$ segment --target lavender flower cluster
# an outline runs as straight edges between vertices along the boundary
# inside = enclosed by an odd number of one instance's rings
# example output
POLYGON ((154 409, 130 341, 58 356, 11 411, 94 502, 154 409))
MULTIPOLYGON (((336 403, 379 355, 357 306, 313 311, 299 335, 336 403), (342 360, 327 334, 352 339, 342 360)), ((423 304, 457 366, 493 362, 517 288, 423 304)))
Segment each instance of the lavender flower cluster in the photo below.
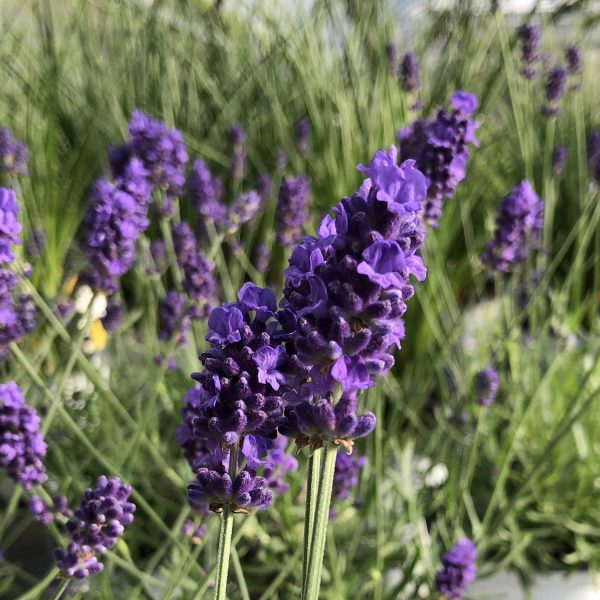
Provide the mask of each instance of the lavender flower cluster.
POLYGON ((43 461, 46 455, 47 447, 40 432, 40 419, 35 410, 26 404, 21 390, 14 381, 10 381, 0 386, 0 464, 15 481, 27 490, 45 481, 47 477, 43 461))
POLYGON ((0 172, 16 175, 27 175, 27 167, 29 160, 29 154, 28 149, 25 143, 14 138, 11 133, 7 128, 0 128, 0 172))
POLYGON ((56 562, 64 577, 82 579, 102 571, 103 565, 98 559, 98 555, 104 554, 107 550, 113 548, 123 533, 125 527, 132 522, 136 506, 128 501, 132 488, 116 477, 110 479, 100 475, 95 489, 87 489, 79 507, 68 521, 66 527, 72 540, 65 549, 56 549, 55 554, 56 562))
POLYGON ((443 199, 452 197, 458 185, 466 176, 466 166, 470 155, 468 144, 479 145, 474 133, 479 123, 471 118, 477 107, 477 99, 472 94, 458 91, 453 94, 450 100, 452 112, 440 109, 433 120, 418 120, 398 132, 401 160, 413 159, 418 169, 425 175, 427 182, 427 197, 423 209, 424 220, 432 227, 437 227, 441 216, 443 199))
POLYGON ((436 574, 436 589, 442 596, 448 600, 460 600, 465 593, 468 587, 475 578, 476 572, 476 564, 477 552, 473 543, 467 538, 461 538, 442 558, 442 569, 436 574))
MULTIPOLYGON (((336 457, 332 493, 332 503, 344 501, 349 497, 352 490, 358 484, 360 472, 366 463, 366 457, 354 454, 338 453, 336 457)), ((330 518, 336 517, 336 512, 332 509, 330 509, 330 518)))
POLYGON ((494 238, 489 242, 486 250, 482 257, 483 262, 493 271, 503 273, 512 271, 515 266, 524 264, 532 251, 539 247, 540 235, 543 223, 543 204, 529 181, 524 180, 502 199, 496 222, 496 228, 494 238))

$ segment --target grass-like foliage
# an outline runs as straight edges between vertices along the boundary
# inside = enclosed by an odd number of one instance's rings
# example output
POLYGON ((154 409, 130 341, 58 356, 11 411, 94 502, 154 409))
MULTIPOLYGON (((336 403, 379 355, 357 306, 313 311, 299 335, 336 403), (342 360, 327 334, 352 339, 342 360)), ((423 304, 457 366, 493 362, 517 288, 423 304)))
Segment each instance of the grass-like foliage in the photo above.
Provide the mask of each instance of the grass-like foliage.
POLYGON ((527 15, 542 31, 536 77, 524 78, 517 21, 500 13, 470 8, 425 13, 399 28, 396 3, 349 0, 302 2, 210 2, 203 0, 3 1, 0 10, 0 124, 29 146, 28 173, 0 172, 1 185, 16 191, 23 239, 9 268, 37 308, 35 329, 5 342, 0 384, 16 381, 28 406, 36 409, 47 448, 44 462, 47 480, 25 485, 7 468, 0 475, 0 598, 48 598, 66 593, 88 598, 208 598, 215 583, 219 541, 229 550, 221 522, 233 521, 228 584, 219 598, 262 599, 317 598, 302 572, 304 529, 317 489, 319 461, 307 457, 320 444, 308 435, 288 444, 287 491, 275 492, 270 509, 245 515, 246 504, 215 506, 224 516, 191 510, 186 489, 194 475, 176 439, 184 397, 207 349, 209 307, 233 301, 246 281, 271 289, 280 300, 292 244, 280 224, 314 236, 324 214, 358 189, 366 175, 355 167, 396 142, 398 131, 445 108, 456 89, 476 95, 479 147, 469 143, 466 172, 419 251, 428 270, 404 317, 405 334, 391 370, 359 395, 360 412, 374 412, 378 423, 370 435, 355 441, 353 459, 338 458, 327 537, 314 537, 324 548, 320 598, 438 598, 443 556, 465 536, 477 547, 477 578, 510 568, 527 584, 536 572, 596 569, 600 560, 600 420, 598 416, 600 384, 600 152, 591 135, 599 127, 597 59, 588 49, 595 23, 582 9, 527 15), (190 159, 185 176, 199 157, 222 180, 227 216, 220 224, 212 211, 200 218, 187 183, 174 199, 158 184, 153 189, 148 223, 135 239, 135 253, 113 291, 124 317, 111 331, 103 317, 107 297, 86 243, 91 221, 86 214, 97 178, 110 177, 109 150, 129 140, 128 122, 134 108, 180 131, 190 159), (49 507, 52 495, 64 495, 70 509, 78 508, 87 487, 117 499, 125 534, 109 536, 102 571, 81 582, 61 579, 51 549, 68 545, 68 509, 47 518, 32 509, 32 494, 49 507), (501 199, 527 178, 542 202, 537 237, 527 228, 525 260, 513 269, 496 270, 482 257, 494 236, 501 199), (214 287, 193 315, 189 257, 182 260, 174 223, 189 222, 197 247, 213 264, 214 287), (545 87, 547 75, 574 43, 583 51, 583 71, 569 75, 558 100, 545 87), (399 55, 414 51, 420 65, 419 89, 409 91, 389 61, 393 41, 399 55), (274 186, 253 215, 251 195, 234 204, 264 173, 274 186), (165 318, 164 300, 170 289, 182 302, 165 318), (287 222, 276 202, 283 178, 288 212, 287 222), (552 160, 557 145, 567 150, 563 166, 552 160), (164 243, 164 258, 150 251, 157 239, 164 243), (242 142, 229 130, 237 123, 246 131, 242 142), (497 373, 498 381, 477 374, 489 366, 497 373), (241 161, 241 178, 232 171, 232 158, 241 161), (125 485, 100 480, 98 476, 118 477, 125 485), (311 186, 307 212, 300 197, 311 186), (137 505, 132 524, 128 501, 137 505))

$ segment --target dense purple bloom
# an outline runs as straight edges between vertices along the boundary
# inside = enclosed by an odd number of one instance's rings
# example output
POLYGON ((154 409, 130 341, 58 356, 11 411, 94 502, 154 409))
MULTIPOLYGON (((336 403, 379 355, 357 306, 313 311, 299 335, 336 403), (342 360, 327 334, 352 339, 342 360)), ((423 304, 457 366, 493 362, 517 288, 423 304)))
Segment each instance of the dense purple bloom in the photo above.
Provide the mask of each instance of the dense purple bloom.
POLYGON ((566 164, 567 156, 567 150, 565 146, 559 145, 554 148, 552 156, 552 166, 554 175, 558 177, 562 175, 566 164))
POLYGON ((190 197, 199 219, 201 226, 208 221, 212 221, 217 227, 223 224, 225 220, 227 210, 225 205, 222 200, 223 192, 223 183, 220 178, 212 175, 204 161, 199 159, 194 162, 190 176, 190 197))
POLYGON ((247 513, 249 509, 261 510, 265 509, 271 504, 273 496, 264 477, 255 474, 247 470, 243 470, 234 477, 233 482, 229 474, 224 472, 201 467, 196 474, 196 480, 188 486, 188 497, 191 507, 208 505, 211 511, 219 511, 228 505, 234 512, 247 513))
POLYGON ((398 53, 398 49, 397 44, 393 42, 386 43, 385 51, 389 69, 390 75, 395 76, 398 74, 399 66, 398 53))
POLYGON ((414 53, 410 52, 405 54, 402 58, 400 69, 400 78, 403 91, 413 92, 419 89, 420 84, 418 59, 414 53))
POLYGON ((30 498, 29 507, 29 511, 33 516, 36 521, 44 525, 50 525, 53 521, 53 513, 51 509, 46 505, 40 497, 34 495, 30 498))
POLYGON ((366 463, 366 457, 353 454, 349 455, 345 453, 338 452, 336 456, 332 495, 332 501, 341 501, 348 498, 352 489, 358 484, 360 471, 366 463))
POLYGON ((40 419, 35 410, 27 405, 20 389, 15 382, 11 381, 0 386, 0 464, 14 480, 28 490, 34 485, 43 483, 46 479, 46 474, 43 462, 46 454, 47 446, 39 430, 40 419))
POLYGON ((91 284, 111 293, 118 289, 118 280, 134 265, 136 240, 140 234, 148 225, 145 207, 135 200, 132 196, 115 185, 104 180, 99 180, 94 187, 88 207, 84 216, 83 225, 85 236, 81 246, 91 265, 88 275, 91 284))
POLYGON ((308 118, 300 118, 296 123, 295 131, 296 137, 296 148, 299 154, 303 155, 307 153, 311 135, 311 124, 308 118))
POLYGON ((9 173, 15 175, 23 175, 27 174, 27 164, 29 160, 29 153, 26 145, 21 141, 15 139, 7 128, 0 128, 0 172, 9 173))
POLYGON ((473 543, 468 538, 461 538, 442 558, 442 568, 436 575, 436 590, 449 600, 460 600, 463 596, 469 586, 475 578, 476 572, 476 565, 477 551, 473 543))
POLYGON ((282 415, 282 400, 280 388, 285 381, 284 373, 289 363, 288 355, 280 349, 279 341, 270 337, 278 323, 273 319, 276 306, 274 294, 248 283, 243 286, 238 295, 240 301, 213 309, 209 317, 207 339, 213 347, 199 357, 205 369, 191 376, 200 384, 199 396, 193 427, 193 435, 199 440, 204 440, 214 447, 229 447, 236 443, 243 435, 254 435, 273 440, 282 415))
POLYGON ((170 290, 160 304, 159 310, 160 322, 158 337, 165 341, 170 340, 173 335, 177 332, 177 343, 181 345, 186 344, 186 335, 190 326, 190 320, 185 310, 186 306, 186 300, 176 290, 170 290))
POLYGON ((452 112, 440 109, 433 120, 417 120, 411 125, 399 131, 400 153, 401 160, 415 159, 417 168, 425 175, 427 182, 427 198, 424 204, 424 220, 433 227, 437 227, 441 216, 443 199, 452 197, 458 184, 466 177, 466 166, 470 155, 468 144, 479 145, 474 133, 479 124, 470 117, 477 107, 477 97, 465 92, 456 91, 450 99, 452 112))
POLYGON ((0 188, 0 263, 11 263, 14 259, 13 246, 21 243, 20 236, 21 230, 21 226, 18 219, 18 212, 19 208, 14 190, 4 188, 0 188))
POLYGON ((483 406, 491 406, 498 391, 499 383, 499 375, 493 368, 488 366, 476 374, 475 382, 475 386, 477 403, 483 406))
POLYGON ((182 194, 185 182, 185 176, 184 171, 188 158, 187 152, 180 132, 175 129, 171 130, 163 123, 154 119, 136 108, 132 113, 129 125, 130 140, 120 147, 111 151, 111 166, 115 177, 128 179, 124 170, 134 157, 140 160, 152 184, 162 190, 169 196, 178 196, 182 194))
POLYGON ((97 557, 116 545, 126 526, 132 522, 136 506, 128 500, 132 488, 116 477, 109 479, 104 476, 99 476, 95 490, 87 489, 80 506, 69 520, 66 526, 72 540, 66 548, 54 550, 57 565, 65 577, 85 578, 102 570, 103 566, 97 557))
POLYGON ((549 116, 555 116, 561 113, 558 104, 566 88, 567 76, 567 70, 561 66, 554 66, 548 73, 545 85, 546 104, 542 108, 542 114, 549 116))
POLYGON ((232 148, 231 161, 231 175, 234 180, 239 181, 243 179, 246 165, 246 153, 245 149, 246 137, 246 133, 240 124, 234 124, 230 129, 229 135, 232 148))
POLYGON ((278 200, 275 219, 276 219, 277 243, 282 246, 291 246, 297 242, 300 238, 305 224, 308 220, 308 205, 310 194, 310 181, 306 176, 300 175, 294 177, 284 178, 281 183, 278 200))
POLYGON ((587 143, 587 150, 588 166, 597 182, 600 182, 600 131, 594 131, 588 136, 587 143))
POLYGON ((543 204, 529 181, 524 180, 502 199, 496 222, 496 228, 494 238, 488 244, 486 251, 481 258, 495 272, 510 272, 514 266, 525 263, 530 252, 539 247, 539 240, 543 222, 543 204))
POLYGON ((411 275, 423 280, 426 272, 421 259, 416 253, 425 236, 417 214, 426 192, 426 180, 411 161, 396 165, 396 149, 392 147, 391 153, 377 151, 367 168, 359 164, 359 169, 369 176, 357 194, 343 199, 334 209, 335 218, 326 216, 319 228, 317 237, 305 237, 292 253, 286 275, 282 308, 290 309, 297 317, 297 327, 293 340, 300 359, 307 365, 313 367, 312 379, 332 391, 336 381, 349 394, 373 384, 371 376, 385 374, 393 364, 390 348, 399 344, 403 334, 402 316, 406 309, 405 301, 413 295, 413 289, 408 281, 411 275), (328 369, 325 378, 321 375, 323 366, 328 369))
POLYGON ((252 220, 259 212, 262 207, 263 203, 258 193, 254 189, 250 191, 240 194, 235 200, 228 213, 226 222, 227 232, 233 234, 239 230, 242 226, 252 220))
POLYGON ((574 45, 567 48, 565 52, 565 56, 567 61, 567 68, 570 75, 579 75, 582 70, 582 62, 583 62, 581 50, 576 46, 574 45))
POLYGON ((538 72, 536 66, 540 59, 539 52, 540 48, 541 32, 539 27, 531 23, 528 23, 521 26, 518 31, 518 35, 521 49, 522 68, 521 72, 525 78, 530 79, 536 76, 538 72))

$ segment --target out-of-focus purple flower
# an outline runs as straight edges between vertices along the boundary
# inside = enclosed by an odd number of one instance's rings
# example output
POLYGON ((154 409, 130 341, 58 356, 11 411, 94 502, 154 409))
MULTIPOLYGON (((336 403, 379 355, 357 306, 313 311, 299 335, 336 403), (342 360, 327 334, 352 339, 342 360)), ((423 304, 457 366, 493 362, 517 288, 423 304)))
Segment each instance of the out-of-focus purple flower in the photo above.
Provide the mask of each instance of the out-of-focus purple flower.
POLYGON ((26 145, 21 141, 15 139, 7 128, 0 128, 0 172, 9 173, 15 175, 26 175, 29 158, 29 153, 26 145))
POLYGON ((488 243, 486 251, 482 257, 483 262, 493 271, 500 272, 510 272, 515 266, 525 263, 530 253, 539 247, 539 240, 543 222, 543 204, 529 181, 524 180, 502 199, 496 222, 496 228, 494 238, 488 243))
POLYGON ((419 89, 420 84, 419 71, 419 63, 416 54, 410 52, 403 55, 400 68, 400 79, 403 90, 407 92, 413 92, 419 89))
POLYGON ((227 209, 222 200, 223 192, 223 183, 220 178, 212 175, 204 161, 199 159, 194 162, 190 176, 190 197, 202 226, 208 221, 212 221, 217 228, 223 224, 226 217, 227 209))
POLYGON ((27 294, 19 294, 15 303, 16 325, 13 331, 14 336, 13 339, 16 340, 26 334, 30 333, 35 330, 36 324, 36 307, 32 297, 27 294))
POLYGON ((125 169, 130 163, 132 158, 138 158, 145 169, 152 184, 163 191, 168 196, 180 196, 183 192, 185 181, 184 169, 189 157, 180 132, 175 129, 170 130, 164 123, 153 119, 141 110, 135 109, 132 113, 128 126, 131 139, 122 146, 111 151, 111 165, 114 177, 129 179, 125 175, 125 169))
POLYGON ((565 57, 567 62, 567 68, 570 75, 574 76, 580 74, 582 70, 583 59, 581 51, 579 47, 574 44, 566 49, 565 53, 565 57))
POLYGON ((185 344, 187 340, 187 333, 190 327, 190 320, 185 310, 186 306, 186 300, 176 290, 170 290, 161 302, 159 307, 160 323, 158 337, 165 341, 170 340, 173 335, 177 332, 177 343, 181 345, 185 344))
POLYGON ((34 495, 30 498, 29 505, 29 510, 35 520, 40 523, 44 525, 50 525, 53 521, 54 517, 52 511, 43 501, 40 497, 34 495))
POLYGON ((94 187, 88 207, 84 216, 83 225, 85 236, 81 246, 89 261, 91 267, 87 275, 91 284, 110 293, 117 292, 119 279, 133 266, 135 258, 135 246, 137 238, 148 225, 145 208, 138 203, 131 195, 105 180, 99 180, 94 187))
POLYGON ((232 148, 231 161, 231 176, 236 181, 240 181, 244 178, 246 163, 246 150, 245 152, 246 135, 245 131, 240 124, 234 124, 230 129, 229 134, 232 148))
POLYGON ((235 200, 228 213, 226 222, 227 232, 230 234, 234 234, 245 224, 249 222, 258 214, 261 209, 263 204, 260 196, 254 189, 250 191, 240 194, 235 200))
POLYGON ((450 100, 452 108, 451 112, 440 109, 433 120, 419 120, 398 132, 401 160, 414 159, 417 167, 427 178, 427 197, 423 209, 424 219, 431 227, 437 227, 441 216, 443 199, 452 197, 458 185, 466 176, 466 166, 470 156, 468 144, 479 145, 474 133, 479 123, 470 117, 477 107, 477 97, 465 92, 457 91, 452 96, 450 100))
POLYGON ((35 227, 30 231, 26 248, 26 255, 29 260, 33 260, 42 254, 46 248, 47 238, 45 231, 39 227, 35 227))
POLYGON ((305 223, 308 221, 308 206, 310 195, 310 181, 306 176, 300 175, 294 177, 284 178, 281 183, 278 200, 275 218, 276 219, 277 243, 282 246, 291 246, 299 240, 302 234, 305 223))
POLYGON ((460 600, 476 576, 476 565, 477 551, 473 543, 468 538, 461 538, 442 558, 442 568, 436 575, 436 590, 449 600, 460 600))
POLYGON ((266 482, 265 478, 257 475, 247 470, 243 470, 236 475, 233 482, 229 474, 219 471, 201 467, 196 474, 196 480, 188 486, 188 499, 192 508, 208 504, 210 510, 217 512, 222 510, 225 506, 229 506, 233 512, 246 513, 251 509, 258 510, 266 509, 271 503, 273 495, 266 482))
POLYGON ((183 273, 183 289, 195 304, 190 310, 190 317, 196 319, 205 317, 211 307, 211 304, 216 292, 216 284, 212 275, 214 264, 206 258, 202 252, 197 250, 195 237, 187 223, 181 222, 173 226, 172 231, 174 247, 178 264, 183 273))
POLYGON ((300 118, 296 123, 295 129, 296 141, 296 149, 299 154, 303 155, 307 153, 309 145, 311 134, 311 124, 308 118, 300 118))
POLYGON ((118 540, 123 534, 125 526, 132 523, 136 505, 128 501, 132 488, 116 477, 110 479, 100 475, 95 489, 86 489, 80 506, 69 520, 66 526, 72 540, 65 549, 55 549, 56 562, 64 577, 83 579, 102 570, 103 565, 97 557, 115 546, 118 540))
POLYGON ((600 183, 600 131, 594 131, 588 136, 587 143, 587 149, 588 167, 596 181, 600 183))
POLYGON ((542 107, 541 112, 546 116, 556 116, 560 114, 560 109, 558 104, 563 95, 566 88, 567 76, 567 70, 561 66, 554 66, 548 73, 545 85, 546 104, 542 107))
POLYGON ((388 42, 385 48, 387 61, 390 75, 394 77, 398 74, 399 69, 398 48, 396 43, 392 42, 388 42))
POLYGON ((479 405, 488 407, 492 405, 498 391, 499 383, 499 375, 492 367, 488 366, 476 374, 475 383, 476 398, 479 405))
POLYGON ((540 59, 539 51, 540 49, 541 31, 538 26, 531 23, 528 23, 521 26, 518 31, 518 35, 520 44, 522 65, 521 73, 527 79, 531 79, 537 75, 538 71, 536 66, 540 59))
POLYGON ((345 453, 338 452, 336 456, 332 496, 332 501, 342 501, 348 498, 352 489, 358 484, 360 471, 366 463, 366 457, 353 454, 349 455, 345 453))
POLYGON ((279 149, 276 154, 276 160, 275 162, 276 166, 276 170, 281 173, 286 167, 288 163, 288 158, 287 154, 283 149, 279 149))
POLYGON ((100 319, 105 330, 109 332, 114 331, 120 326, 123 321, 125 314, 125 308, 122 302, 114 297, 109 297, 105 316, 100 319))
POLYGON ((280 494, 284 493, 289 489, 289 485, 285 482, 283 478, 286 473, 297 470, 298 466, 297 460, 285 451, 288 443, 288 438, 282 435, 278 435, 268 453, 263 473, 269 488, 275 492, 280 494))
POLYGON ((269 264, 270 252, 266 245, 261 244, 256 247, 254 255, 254 265, 258 272, 263 273, 267 271, 269 264))
POLYGON ((46 479, 46 474, 43 462, 46 454, 47 446, 39 430, 40 424, 40 419, 35 410, 27 405, 20 389, 14 381, 10 381, 0 386, 0 465, 5 468, 9 476, 29 491, 32 486, 43 483, 46 479))
POLYGON ((262 202, 265 202, 271 198, 272 194, 272 185, 273 183, 271 177, 267 174, 261 174, 257 177, 256 186, 256 191, 260 198, 262 202))
POLYGON ((19 208, 14 190, 4 188, 0 188, 0 263, 11 263, 14 259, 13 246, 21 243, 20 236, 21 230, 21 226, 18 219, 18 212, 19 208))
POLYGON ((58 495, 53 498, 53 503, 55 512, 63 516, 70 517, 72 516, 72 512, 69 507, 67 498, 63 495, 58 495))
POLYGON ((165 270, 167 265, 166 250, 163 240, 155 240, 150 245, 150 254, 152 259, 153 265, 148 268, 149 274, 162 274, 165 270))
POLYGON ((188 519, 184 523, 182 527, 182 535, 185 537, 190 538, 193 544, 197 545, 200 544, 207 531, 206 525, 202 525, 196 526, 193 521, 188 519))
POLYGON ((566 164, 567 156, 567 150, 565 146, 559 145, 554 148, 552 156, 552 164, 553 172, 554 176, 559 177, 564 173, 564 169, 566 164))

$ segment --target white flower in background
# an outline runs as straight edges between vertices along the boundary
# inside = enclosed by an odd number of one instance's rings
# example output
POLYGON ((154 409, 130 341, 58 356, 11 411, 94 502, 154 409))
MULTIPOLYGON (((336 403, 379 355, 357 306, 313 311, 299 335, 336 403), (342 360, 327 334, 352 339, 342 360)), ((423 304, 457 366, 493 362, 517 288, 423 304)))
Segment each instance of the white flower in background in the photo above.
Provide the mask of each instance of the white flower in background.
POLYGON ((446 465, 442 463, 438 463, 431 468, 424 478, 424 482, 426 487, 436 488, 441 486, 447 481, 449 473, 448 469, 446 465))

